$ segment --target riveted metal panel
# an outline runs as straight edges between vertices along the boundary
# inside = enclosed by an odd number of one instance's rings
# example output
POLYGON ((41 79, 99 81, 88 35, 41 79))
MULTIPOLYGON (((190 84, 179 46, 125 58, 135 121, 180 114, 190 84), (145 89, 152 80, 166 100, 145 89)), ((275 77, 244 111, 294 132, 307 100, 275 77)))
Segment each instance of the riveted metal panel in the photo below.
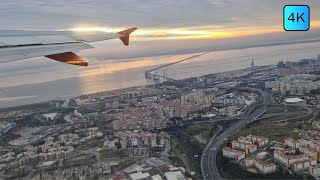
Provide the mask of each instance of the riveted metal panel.
POLYGON ((38 39, 35 38, 31 36, 0 36, 0 42, 5 45, 10 46, 26 45, 39 44, 43 44, 43 42, 38 39))
POLYGON ((72 38, 68 36, 62 35, 42 35, 40 36, 33 36, 36 38, 42 41, 46 44, 65 43, 74 42, 78 42, 72 38))

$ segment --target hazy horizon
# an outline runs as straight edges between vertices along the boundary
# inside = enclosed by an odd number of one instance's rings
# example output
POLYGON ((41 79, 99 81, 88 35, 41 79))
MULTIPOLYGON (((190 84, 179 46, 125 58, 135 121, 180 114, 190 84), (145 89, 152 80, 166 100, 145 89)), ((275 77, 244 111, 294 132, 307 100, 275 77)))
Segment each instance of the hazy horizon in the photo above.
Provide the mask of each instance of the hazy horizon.
MULTIPOLYGON (((29 29, 40 30, 97 30, 114 32, 131 27, 138 27, 139 29, 133 33, 129 47, 124 47, 118 39, 93 43, 94 48, 76 53, 88 61, 90 67, 80 67, 68 65, 41 57, 0 64, 0 87, 11 87, 26 84, 31 85, 70 78, 75 78, 68 83, 78 83, 79 79, 83 80, 104 74, 107 79, 121 79, 123 84, 117 86, 117 88, 130 86, 125 80, 130 76, 125 71, 139 69, 142 73, 144 68, 175 61, 194 53, 209 51, 226 53, 235 52, 226 50, 253 51, 274 46, 273 50, 281 49, 281 45, 286 48, 289 43, 303 51, 304 46, 320 40, 320 22, 313 18, 311 22, 311 29, 307 32, 284 32, 282 25, 282 13, 284 5, 288 3, 293 4, 302 2, 297 0, 292 1, 282 0, 259 1, 251 0, 236 1, 232 0, 202 0, 196 2, 192 0, 174 1, 166 0, 162 1, 114 0, 106 2, 102 0, 94 0, 89 2, 81 0, 64 1, 60 0, 53 1, 45 0, 32 0, 26 3, 15 0, 2 3, 0 14, 4 17, 0 25, 0 29, 14 29, 25 30, 29 29), (121 72, 121 77, 115 77, 117 73, 113 74, 109 72, 121 72), (295 43, 305 43, 296 46, 295 43)), ((303 2, 311 7, 311 17, 318 17, 320 10, 320 4, 313 1, 303 2)), ((19 96, 35 96, 31 93, 14 93, 2 95, 2 99, 19 96)), ((51 83, 47 88, 60 89, 57 85, 51 83)), ((140 78, 141 73, 134 72, 135 77, 130 77, 135 79, 140 78)), ((215 63, 213 58, 206 60, 209 64, 215 63)), ((309 57, 315 57, 317 53, 315 49, 309 57)), ((82 93, 88 90, 80 88, 82 93)), ((270 57, 273 61, 278 56, 270 57)), ((300 60, 293 57, 289 60, 300 60)), ((101 91, 108 89, 101 87, 101 91)), ((88 84, 81 86, 86 88, 88 84)), ((82 84, 88 81, 81 81, 82 84)))
POLYGON ((195 1, 191 0, 175 1, 168 0, 160 1, 120 0, 112 0, 107 2, 103 0, 93 0, 89 2, 82 0, 73 0, 67 1, 57 0, 53 1, 45 0, 31 0, 25 3, 15 0, 1 3, 0 14, 3 18, 0 25, 0 29, 26 29, 49 30, 74 29, 92 29, 112 32, 131 27, 139 27, 137 31, 133 33, 131 42, 129 47, 123 47, 119 40, 105 41, 92 44, 97 48, 79 52, 82 56, 93 58, 103 57, 103 59, 123 59, 161 55, 191 53, 205 51, 209 49, 224 50, 273 42, 299 40, 314 38, 319 36, 320 21, 312 17, 319 17, 320 4, 313 1, 304 1, 311 7, 311 27, 309 32, 284 32, 282 24, 283 7, 288 4, 300 4, 300 0, 275 0, 265 1, 245 0, 241 1, 229 0, 203 0, 195 1))

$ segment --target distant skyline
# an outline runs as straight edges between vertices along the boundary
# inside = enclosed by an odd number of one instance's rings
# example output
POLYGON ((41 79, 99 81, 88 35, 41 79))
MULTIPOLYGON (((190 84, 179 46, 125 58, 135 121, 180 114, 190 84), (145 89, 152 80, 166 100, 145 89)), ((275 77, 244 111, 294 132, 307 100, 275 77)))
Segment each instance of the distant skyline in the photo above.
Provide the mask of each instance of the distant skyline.
POLYGON ((22 30, 60 30, 85 28, 112 31, 116 31, 132 27, 140 28, 133 33, 129 47, 125 47, 120 40, 116 39, 91 44, 96 48, 81 51, 76 53, 88 61, 89 67, 79 67, 68 65, 42 57, 24 60, 0 65, 0 87, 7 91, 0 98, 6 105, 8 101, 20 103, 33 99, 37 100, 74 94, 79 94, 140 85, 145 83, 143 70, 162 64, 176 61, 195 53, 209 51, 237 49, 241 50, 215 52, 205 57, 187 62, 190 76, 205 70, 206 73, 241 68, 249 66, 253 57, 257 65, 274 63, 280 61, 293 61, 305 58, 315 58, 319 52, 318 43, 312 43, 284 46, 244 49, 240 49, 265 44, 281 45, 291 41, 320 40, 320 3, 316 0, 309 1, 293 0, 159 0, 56 0, 11 0, 1 2, 0 11, 1 18, 0 29, 7 30, 13 29, 22 30), (282 25, 282 15, 283 7, 287 4, 308 4, 311 9, 311 29, 307 32, 284 32, 282 25))

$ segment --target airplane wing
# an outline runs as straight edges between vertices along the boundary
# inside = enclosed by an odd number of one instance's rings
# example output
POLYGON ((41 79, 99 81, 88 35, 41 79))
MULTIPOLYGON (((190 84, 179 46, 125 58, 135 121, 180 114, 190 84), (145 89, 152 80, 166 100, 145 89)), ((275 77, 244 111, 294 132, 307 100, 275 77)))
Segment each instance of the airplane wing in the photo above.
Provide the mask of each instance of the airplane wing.
POLYGON ((85 60, 75 54, 75 52, 86 49, 93 48, 93 47, 87 43, 113 39, 119 38, 125 46, 129 46, 129 37, 131 33, 137 29, 136 27, 116 33, 112 33, 87 31, 72 32, 64 31, 0 31, 0 63, 10 62, 30 58, 42 56, 61 62, 74 65, 83 66, 87 66, 88 64, 85 60))

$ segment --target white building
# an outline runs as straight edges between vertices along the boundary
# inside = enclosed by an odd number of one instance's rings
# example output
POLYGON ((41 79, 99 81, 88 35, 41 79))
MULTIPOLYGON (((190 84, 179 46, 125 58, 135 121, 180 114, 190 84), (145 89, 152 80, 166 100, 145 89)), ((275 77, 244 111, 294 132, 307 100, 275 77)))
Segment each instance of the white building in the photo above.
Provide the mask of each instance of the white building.
POLYGON ((276 171, 276 165, 273 163, 264 162, 264 161, 257 159, 255 159, 255 164, 256 168, 260 170, 261 172, 267 174, 265 173, 270 173, 276 171))
POLYGON ((256 151, 257 149, 257 145, 252 144, 238 141, 235 140, 231 142, 231 144, 232 148, 236 149, 240 149, 245 151, 246 154, 252 153, 256 151))
POLYGON ((252 158, 250 157, 245 159, 245 165, 248 167, 255 167, 260 171, 265 174, 270 173, 276 171, 276 165, 273 163, 271 163, 265 162, 259 159, 255 158, 252 158))
POLYGON ((292 165, 295 162, 301 161, 309 159, 309 157, 303 154, 299 155, 287 155, 281 151, 277 150, 278 151, 274 151, 274 158, 284 164, 288 167, 292 165))
POLYGON ((155 174, 157 175, 151 176, 152 180, 163 180, 163 179, 159 174, 155 174))
POLYGON ((290 138, 288 138, 283 141, 285 141, 285 145, 286 145, 292 148, 297 149, 300 147, 301 143, 298 141, 294 140, 290 138))
POLYGON ((320 165, 318 164, 319 165, 311 166, 309 167, 309 171, 311 175, 318 177, 320 176, 320 165))
POLYGON ((298 74, 294 75, 286 76, 273 81, 267 82, 265 83, 265 87, 271 89, 276 92, 279 92, 284 94, 288 92, 293 95, 304 95, 305 93, 309 93, 313 90, 320 88, 320 81, 314 81, 319 77, 318 75, 310 74, 298 74))
POLYGON ((286 103, 290 104, 305 103, 305 101, 303 99, 299 98, 288 98, 284 100, 286 103))
POLYGON ((251 134, 246 137, 250 139, 251 139, 253 143, 260 147, 260 146, 264 146, 265 145, 270 141, 267 140, 269 139, 264 137, 252 135, 251 134))
POLYGON ((186 179, 180 171, 178 171, 170 172, 172 171, 164 173, 164 177, 165 176, 167 180, 186 180, 186 179))
POLYGON ((304 169, 309 168, 309 167, 317 164, 317 160, 311 158, 301 161, 295 162, 292 164, 293 168, 295 171, 299 171, 304 169))
POLYGON ((241 160, 245 158, 245 153, 246 152, 232 149, 230 147, 226 147, 224 148, 223 149, 223 156, 230 158, 236 159, 237 160, 241 160))
POLYGON ((130 174, 130 178, 133 180, 136 180, 145 179, 151 176, 149 175, 151 174, 147 173, 138 172, 136 173, 130 174))
POLYGON ((303 153, 309 157, 314 159, 318 160, 318 152, 314 149, 310 148, 306 146, 300 146, 299 149, 299 151, 303 153))

